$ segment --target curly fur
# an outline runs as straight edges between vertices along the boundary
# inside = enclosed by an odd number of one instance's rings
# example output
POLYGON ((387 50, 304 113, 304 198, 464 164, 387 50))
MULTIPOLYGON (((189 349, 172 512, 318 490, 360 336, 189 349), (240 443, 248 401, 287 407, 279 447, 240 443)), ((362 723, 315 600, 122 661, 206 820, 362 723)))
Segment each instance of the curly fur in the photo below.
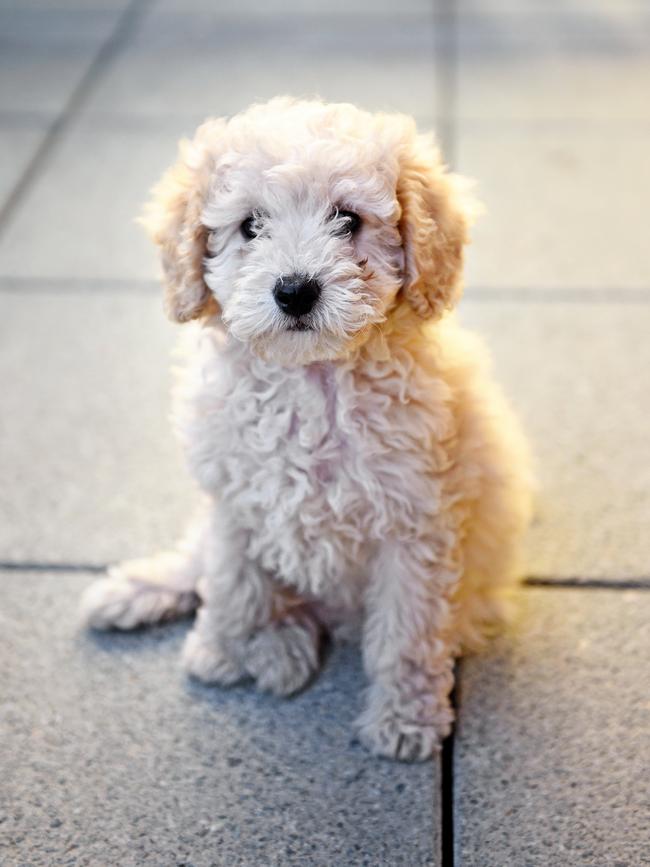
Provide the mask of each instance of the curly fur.
POLYGON ((122 566, 88 589, 84 602, 86 622, 97 628, 127 628, 184 613, 203 602, 183 652, 186 670, 203 681, 228 684, 252 677, 261 688, 283 696, 301 689, 317 672, 322 630, 357 622, 370 686, 358 725, 361 738, 375 753, 411 760, 429 757, 450 729, 454 657, 465 647, 476 647, 507 612, 507 594, 517 576, 517 551, 530 512, 527 445, 491 375, 480 341, 457 326, 450 311, 460 295, 463 249, 474 209, 464 181, 445 170, 432 138, 418 134, 411 119, 397 115, 370 115, 354 107, 279 99, 253 107, 232 119, 205 122, 156 189, 144 221, 163 254, 167 311, 176 321, 199 320, 186 331, 185 358, 176 395, 176 422, 193 474, 206 495, 206 506, 192 537, 175 556, 122 566), (318 278, 324 289, 305 332, 290 331, 271 294, 277 277, 298 271, 318 278), (363 227, 354 237, 337 232, 336 208, 357 211, 363 227), (258 237, 246 242, 238 227, 251 212, 259 221, 258 237))

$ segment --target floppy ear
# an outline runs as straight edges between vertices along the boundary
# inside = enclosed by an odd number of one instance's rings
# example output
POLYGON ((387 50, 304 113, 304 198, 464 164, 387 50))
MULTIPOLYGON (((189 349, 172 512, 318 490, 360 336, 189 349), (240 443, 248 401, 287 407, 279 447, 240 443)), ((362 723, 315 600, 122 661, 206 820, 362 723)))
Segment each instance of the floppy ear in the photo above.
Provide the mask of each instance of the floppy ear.
POLYGON ((184 322, 203 316, 219 312, 219 306, 204 281, 204 259, 206 254, 207 230, 202 224, 201 218, 208 191, 214 158, 209 144, 215 133, 223 127, 223 121, 210 121, 200 127, 193 141, 180 141, 178 161, 164 175, 152 191, 152 200, 146 205, 140 221, 145 227, 153 241, 161 247, 161 256, 166 285, 164 302, 166 313, 173 321, 184 322))
POLYGON ((425 318, 441 316, 446 309, 451 309, 460 296, 462 288, 463 248, 469 239, 468 228, 478 208, 472 205, 465 193, 468 183, 462 178, 446 171, 432 137, 416 135, 412 147, 403 159, 397 186, 397 195, 401 208, 400 229, 405 257, 405 274, 402 293, 420 317, 425 318))

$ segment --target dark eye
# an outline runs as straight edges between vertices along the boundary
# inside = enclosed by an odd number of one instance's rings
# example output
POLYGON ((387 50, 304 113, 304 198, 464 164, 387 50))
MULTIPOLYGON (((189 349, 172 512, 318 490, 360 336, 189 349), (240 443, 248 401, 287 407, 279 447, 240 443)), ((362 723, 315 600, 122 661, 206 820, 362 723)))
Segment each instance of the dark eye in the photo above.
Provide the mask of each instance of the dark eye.
POLYGON ((335 209, 331 218, 340 221, 335 233, 340 236, 349 235, 354 235, 359 229, 361 225, 361 219, 359 215, 352 211, 339 209, 335 209))
POLYGON ((244 238, 248 240, 255 238, 258 234, 257 229, 257 221, 255 215, 250 215, 241 223, 240 230, 244 238))

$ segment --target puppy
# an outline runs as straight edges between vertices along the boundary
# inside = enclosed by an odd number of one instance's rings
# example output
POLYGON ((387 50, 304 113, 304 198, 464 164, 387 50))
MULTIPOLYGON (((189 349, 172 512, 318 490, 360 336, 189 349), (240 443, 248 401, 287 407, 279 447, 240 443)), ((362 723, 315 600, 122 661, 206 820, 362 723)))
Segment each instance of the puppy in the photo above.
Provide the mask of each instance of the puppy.
POLYGON ((366 113, 350 105, 278 98, 231 118, 206 121, 156 188, 143 222, 163 254, 166 311, 177 323, 195 320, 176 402, 176 422, 193 474, 207 499, 200 519, 175 553, 121 565, 90 587, 82 601, 86 622, 93 627, 126 629, 185 614, 201 605, 183 651, 185 669, 202 682, 229 685, 252 677, 261 689, 283 696, 300 691, 317 672, 322 633, 346 625, 359 635, 369 686, 358 724, 360 739, 376 754, 410 760, 428 758, 450 730, 454 657, 464 648, 474 648, 505 616, 507 592, 517 576, 517 548, 529 514, 528 452, 515 420, 490 376, 481 343, 456 325, 451 311, 460 296, 463 252, 473 208, 462 179, 446 171, 431 137, 419 134, 408 116, 366 113))

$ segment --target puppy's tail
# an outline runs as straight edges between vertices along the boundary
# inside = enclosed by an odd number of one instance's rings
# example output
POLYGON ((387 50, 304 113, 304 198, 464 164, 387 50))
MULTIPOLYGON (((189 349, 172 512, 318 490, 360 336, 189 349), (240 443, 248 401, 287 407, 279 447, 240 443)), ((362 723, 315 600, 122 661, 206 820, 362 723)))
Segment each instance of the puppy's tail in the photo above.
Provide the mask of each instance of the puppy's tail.
POLYGON ((199 586, 203 571, 203 528, 196 528, 185 539, 177 551, 161 553, 150 558, 127 561, 109 569, 106 577, 96 580, 83 592, 80 608, 81 619, 85 625, 98 630, 120 629, 129 630, 141 626, 184 617, 195 611, 201 602, 199 586))
POLYGON ((104 630, 112 629, 127 630, 146 625, 182 617, 191 613, 198 607, 200 601, 195 582, 190 585, 183 563, 178 562, 178 555, 168 553, 146 559, 129 561, 109 569, 107 576, 92 583, 85 591, 81 600, 81 617, 84 624, 95 629, 104 630))

